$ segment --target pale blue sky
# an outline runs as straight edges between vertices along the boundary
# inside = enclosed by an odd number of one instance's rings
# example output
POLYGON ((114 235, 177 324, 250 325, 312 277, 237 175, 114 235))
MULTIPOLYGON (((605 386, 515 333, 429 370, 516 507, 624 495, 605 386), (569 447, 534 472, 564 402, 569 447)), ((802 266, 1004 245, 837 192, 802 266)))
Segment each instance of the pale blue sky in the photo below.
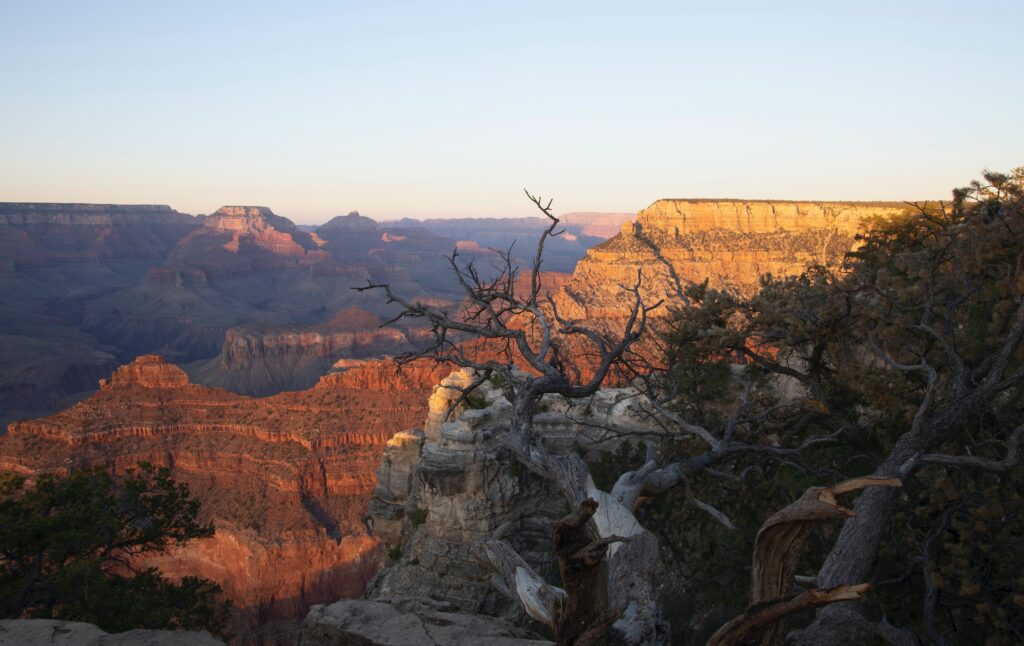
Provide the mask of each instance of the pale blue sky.
POLYGON ((167 203, 188 213, 210 212, 222 204, 262 204, 299 222, 318 222, 353 208, 378 219, 406 216, 532 215, 521 187, 555 198, 556 210, 635 211, 662 197, 729 197, 812 199, 904 199, 943 197, 987 167, 1003 171, 1024 163, 1024 2, 584 2, 120 2, 0 0, 0 200, 167 203))

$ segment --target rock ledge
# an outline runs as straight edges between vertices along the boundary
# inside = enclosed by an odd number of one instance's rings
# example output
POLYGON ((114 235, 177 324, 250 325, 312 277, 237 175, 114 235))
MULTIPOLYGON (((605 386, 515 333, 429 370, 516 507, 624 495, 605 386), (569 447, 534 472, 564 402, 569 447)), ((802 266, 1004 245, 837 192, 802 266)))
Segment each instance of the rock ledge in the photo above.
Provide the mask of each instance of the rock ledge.
POLYGON ((174 631, 138 629, 116 634, 109 634, 93 624, 56 620, 34 619, 32 620, 0 620, 0 646, 223 646, 224 642, 214 637, 206 631, 174 631))
POLYGON ((390 603, 362 600, 347 600, 328 605, 314 605, 303 624, 299 645, 306 646, 408 646, 423 644, 435 644, 439 646, 457 646, 486 643, 490 646, 549 646, 552 642, 537 639, 528 632, 495 618, 450 611, 454 607, 441 603, 421 600, 405 599, 390 603))

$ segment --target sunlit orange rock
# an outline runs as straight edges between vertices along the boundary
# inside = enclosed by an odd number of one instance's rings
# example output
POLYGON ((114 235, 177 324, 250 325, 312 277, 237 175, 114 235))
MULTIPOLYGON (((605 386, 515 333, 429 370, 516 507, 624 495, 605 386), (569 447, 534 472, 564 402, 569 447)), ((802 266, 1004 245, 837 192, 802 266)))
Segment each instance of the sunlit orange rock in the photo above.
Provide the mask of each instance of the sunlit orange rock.
POLYGON ((689 284, 707 280, 712 288, 731 288, 748 293, 755 289, 762 274, 781 276, 798 274, 813 263, 835 267, 852 247, 859 227, 868 219, 901 213, 907 205, 893 202, 796 202, 753 200, 713 200, 677 199, 658 201, 638 213, 635 220, 624 223, 616 236, 589 249, 558 298, 563 313, 577 317, 617 318, 628 312, 632 297, 627 290, 641 278, 641 292, 647 304, 663 300, 668 304, 681 301, 677 293, 689 284))
POLYGON ((445 370, 429 362, 408 365, 399 374, 391 361, 365 361, 326 376, 312 389, 255 399, 190 383, 182 370, 154 355, 147 355, 117 369, 93 396, 54 416, 10 424, 8 435, 0 437, 0 468, 31 475, 101 464, 119 476, 143 461, 170 468, 201 502, 201 518, 214 523, 218 532, 210 539, 193 542, 151 561, 173 576, 199 575, 219 582, 239 609, 236 628, 241 637, 264 635, 277 622, 301 618, 312 604, 357 596, 375 571, 377 542, 367 534, 362 518, 372 491, 383 447, 397 430, 421 423, 430 391, 445 370))

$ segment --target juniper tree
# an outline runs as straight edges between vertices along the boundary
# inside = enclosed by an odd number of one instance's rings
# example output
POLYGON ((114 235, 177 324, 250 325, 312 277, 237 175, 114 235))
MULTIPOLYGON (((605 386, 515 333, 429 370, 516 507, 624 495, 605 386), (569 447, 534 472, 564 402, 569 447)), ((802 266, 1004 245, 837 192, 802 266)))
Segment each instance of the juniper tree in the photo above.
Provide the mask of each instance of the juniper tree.
POLYGON ((198 502, 190 497, 187 487, 170 479, 169 471, 144 464, 117 483, 103 468, 76 470, 67 475, 42 474, 30 485, 23 476, 0 472, 0 616, 11 618, 53 618, 94 623, 113 633, 138 628, 205 628, 221 633, 229 606, 220 598, 220 587, 208 580, 189 576, 176 583, 165 578, 154 568, 137 569, 138 557, 162 552, 173 546, 212 535, 214 526, 197 522, 198 502))

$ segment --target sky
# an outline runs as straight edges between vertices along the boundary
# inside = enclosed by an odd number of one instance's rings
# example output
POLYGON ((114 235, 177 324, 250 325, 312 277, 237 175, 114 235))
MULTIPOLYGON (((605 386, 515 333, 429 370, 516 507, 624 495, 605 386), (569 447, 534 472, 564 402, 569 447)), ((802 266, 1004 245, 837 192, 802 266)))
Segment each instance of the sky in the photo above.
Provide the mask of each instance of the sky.
POLYGON ((869 1, 849 2, 550 2, 213 2, 0 0, 0 201, 158 203, 191 213, 209 213, 224 204, 265 205, 299 223, 317 223, 354 209, 373 218, 535 215, 522 189, 553 198, 555 211, 636 211, 662 197, 864 200, 942 198, 987 168, 1004 171, 1024 164, 1024 2, 869 1))

